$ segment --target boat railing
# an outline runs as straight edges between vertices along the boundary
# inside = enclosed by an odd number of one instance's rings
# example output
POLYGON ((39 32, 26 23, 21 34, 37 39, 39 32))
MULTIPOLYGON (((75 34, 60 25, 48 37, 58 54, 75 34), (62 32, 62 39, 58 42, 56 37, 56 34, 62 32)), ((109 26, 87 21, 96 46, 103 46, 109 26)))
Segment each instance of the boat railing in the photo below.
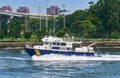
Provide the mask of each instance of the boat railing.
POLYGON ((70 37, 65 37, 64 36, 63 41, 67 41, 72 42, 74 41, 74 38, 70 37))
POLYGON ((26 42, 26 48, 30 48, 34 46, 29 42, 26 42))
POLYGON ((90 47, 96 44, 98 42, 95 42, 91 44, 87 47, 90 47))

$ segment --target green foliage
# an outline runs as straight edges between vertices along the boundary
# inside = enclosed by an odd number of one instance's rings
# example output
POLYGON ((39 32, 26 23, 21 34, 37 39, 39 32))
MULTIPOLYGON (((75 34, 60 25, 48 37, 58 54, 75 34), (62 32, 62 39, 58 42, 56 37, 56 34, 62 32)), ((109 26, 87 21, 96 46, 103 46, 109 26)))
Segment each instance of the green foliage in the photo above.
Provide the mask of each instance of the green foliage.
POLYGON ((37 29, 38 31, 39 27, 39 20, 38 19, 34 19, 30 18, 27 22, 28 22, 28 27, 30 31, 35 32, 36 32, 37 29))
POLYGON ((60 37, 64 37, 66 33, 65 29, 62 29, 58 32, 57 32, 56 36, 60 37))
POLYGON ((66 26, 69 27, 70 27, 73 22, 79 21, 83 21, 87 19, 87 11, 89 10, 78 10, 76 11, 72 14, 66 16, 66 26))
POLYGON ((117 31, 120 31, 120 5, 119 7, 120 3, 120 0, 99 0, 96 4, 92 5, 91 6, 89 10, 89 20, 91 20, 94 25, 97 26, 97 34, 101 34, 101 37, 111 37, 111 33, 112 34, 117 31))
POLYGON ((32 32, 30 31, 26 32, 24 32, 24 38, 28 40, 31 38, 32 32))
POLYGON ((85 36, 87 34, 92 33, 96 31, 96 27, 93 25, 95 24, 93 24, 89 21, 78 21, 74 22, 71 26, 71 32, 75 34, 77 35, 75 36, 85 36))
POLYGON ((42 40, 40 39, 46 35, 46 29, 44 28, 41 29, 43 30, 37 30, 36 34, 39 41, 42 40))
POLYGON ((10 20, 9 19, 9 23, 7 25, 8 28, 7 28, 9 32, 8 33, 11 38, 12 36, 12 42, 15 38, 19 38, 20 36, 21 30, 22 28, 20 23, 18 19, 14 18, 10 20))
POLYGON ((60 16, 56 18, 56 31, 58 31, 62 29, 63 27, 63 15, 60 15, 60 16))
POLYGON ((39 19, 35 19, 31 18, 28 16, 22 16, 24 17, 20 18, 13 17, 11 20, 9 16, 2 15, 0 14, 1 27, 0 34, 0 38, 7 37, 12 37, 12 41, 13 40, 17 38, 21 37, 21 32, 24 33, 24 38, 29 39, 33 33, 33 37, 34 37, 38 36, 36 37, 40 40, 43 36, 50 34, 50 35, 55 35, 61 37, 62 37, 67 33, 71 36, 82 36, 89 37, 106 38, 120 38, 120 4, 120 0, 98 0, 97 3, 92 2, 94 1, 89 2, 90 6, 88 9, 82 10, 78 10, 71 14, 65 16, 66 21, 65 29, 63 29, 63 15, 59 15, 59 17, 56 17, 56 21, 55 25, 56 29, 56 33, 54 34, 53 29, 54 31, 54 18, 52 17, 48 18, 48 31, 46 34, 46 20, 44 19, 42 19, 42 30, 40 31, 39 19), (26 24, 27 25, 28 31, 32 31, 30 32, 25 32, 26 28, 26 24))
POLYGON ((4 33, 2 29, 0 29, 0 39, 3 39, 4 35, 4 33))

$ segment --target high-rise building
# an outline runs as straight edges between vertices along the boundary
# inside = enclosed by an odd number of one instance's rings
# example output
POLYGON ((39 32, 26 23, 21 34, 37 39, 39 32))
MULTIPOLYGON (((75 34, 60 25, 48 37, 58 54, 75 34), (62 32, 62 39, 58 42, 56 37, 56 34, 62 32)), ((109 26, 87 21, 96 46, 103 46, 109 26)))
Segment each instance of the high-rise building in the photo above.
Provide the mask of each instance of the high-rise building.
POLYGON ((52 6, 49 8, 47 8, 47 14, 52 15, 59 15, 60 11, 60 8, 57 6, 52 6))
POLYGON ((17 9, 17 12, 22 13, 30 13, 30 9, 27 7, 19 7, 19 9, 17 9))
POLYGON ((0 11, 3 12, 12 12, 12 7, 8 6, 2 6, 2 8, 0 8, 0 11))

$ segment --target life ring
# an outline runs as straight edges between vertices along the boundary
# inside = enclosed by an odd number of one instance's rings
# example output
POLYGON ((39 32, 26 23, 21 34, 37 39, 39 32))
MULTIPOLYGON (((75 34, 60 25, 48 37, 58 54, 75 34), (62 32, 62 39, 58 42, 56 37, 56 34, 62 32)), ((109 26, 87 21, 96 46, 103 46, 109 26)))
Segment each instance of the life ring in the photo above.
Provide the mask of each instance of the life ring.
POLYGON ((47 46, 45 46, 45 50, 47 50, 47 46))

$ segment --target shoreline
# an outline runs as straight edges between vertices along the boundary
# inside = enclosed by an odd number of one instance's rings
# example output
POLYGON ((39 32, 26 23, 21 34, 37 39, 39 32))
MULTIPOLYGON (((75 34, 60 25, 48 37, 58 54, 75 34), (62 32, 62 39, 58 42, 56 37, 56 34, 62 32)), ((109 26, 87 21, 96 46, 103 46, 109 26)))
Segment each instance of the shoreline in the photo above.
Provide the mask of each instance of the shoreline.
POLYGON ((35 45, 39 45, 41 43, 39 42, 0 42, 0 49, 24 49, 26 45, 26 44, 35 45))
MULTIPOLYGON (((92 46, 96 48, 96 49, 100 49, 100 52, 102 49, 102 51, 106 50, 109 51, 111 49, 115 49, 112 51, 116 51, 116 49, 119 53, 120 51, 120 41, 103 41, 99 42, 96 42, 96 44, 92 46)), ((14 50, 20 49, 24 49, 26 45, 26 44, 35 45, 39 45, 42 43, 38 42, 0 42, 0 49, 16 49, 14 50)), ((85 46, 87 46, 93 43, 94 42, 84 42, 80 45, 85 46)))

